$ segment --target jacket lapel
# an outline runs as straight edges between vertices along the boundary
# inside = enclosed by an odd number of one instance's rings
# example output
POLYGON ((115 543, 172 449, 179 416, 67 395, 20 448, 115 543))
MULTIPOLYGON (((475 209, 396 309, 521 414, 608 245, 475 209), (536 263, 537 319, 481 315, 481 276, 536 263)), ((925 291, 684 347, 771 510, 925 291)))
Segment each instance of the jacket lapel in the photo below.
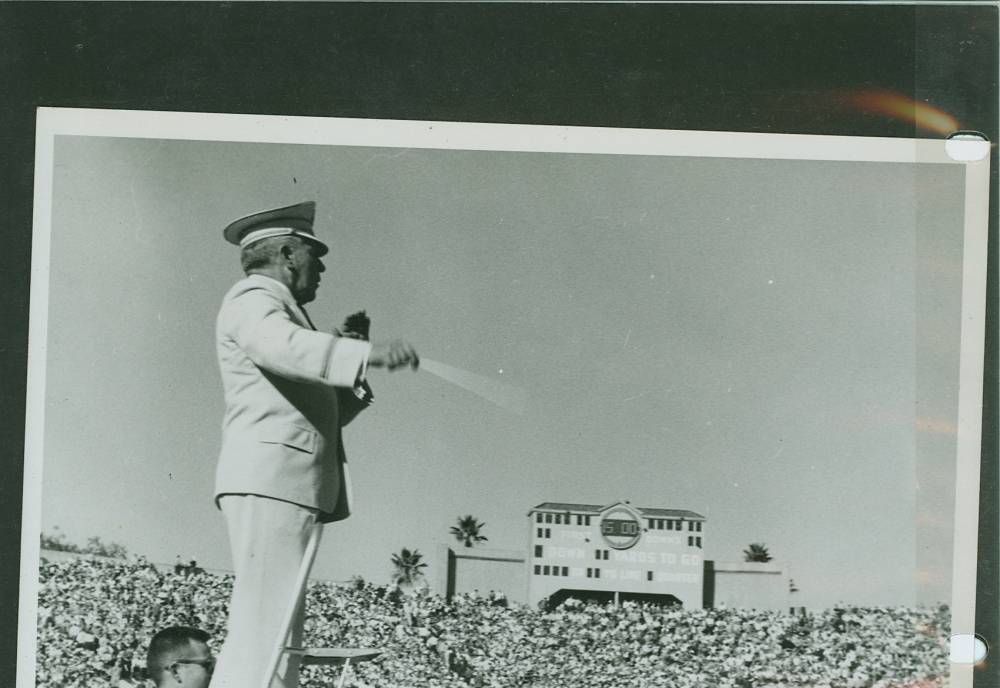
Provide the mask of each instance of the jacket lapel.
POLYGON ((272 278, 262 275, 253 275, 256 277, 281 296, 283 302, 297 324, 315 331, 316 329, 305 310, 297 304, 289 289, 282 283, 272 278))
POLYGON ((309 328, 315 331, 316 329, 310 318, 308 314, 303 307, 296 304, 296 306, 304 318, 305 322, 309 328))

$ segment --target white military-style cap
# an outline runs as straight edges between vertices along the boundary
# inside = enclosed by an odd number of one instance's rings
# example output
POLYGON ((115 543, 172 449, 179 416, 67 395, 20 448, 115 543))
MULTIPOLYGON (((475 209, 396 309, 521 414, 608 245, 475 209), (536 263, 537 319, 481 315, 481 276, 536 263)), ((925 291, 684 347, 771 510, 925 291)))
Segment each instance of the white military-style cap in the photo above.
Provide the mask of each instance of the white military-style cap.
POLYGON ((258 212, 241 218, 228 225, 223 232, 224 238, 229 242, 243 248, 253 243, 267 238, 279 236, 296 236, 315 244, 320 250, 318 255, 322 256, 328 252, 328 246, 316 237, 313 230, 313 224, 315 213, 315 202, 308 201, 286 207, 258 212))

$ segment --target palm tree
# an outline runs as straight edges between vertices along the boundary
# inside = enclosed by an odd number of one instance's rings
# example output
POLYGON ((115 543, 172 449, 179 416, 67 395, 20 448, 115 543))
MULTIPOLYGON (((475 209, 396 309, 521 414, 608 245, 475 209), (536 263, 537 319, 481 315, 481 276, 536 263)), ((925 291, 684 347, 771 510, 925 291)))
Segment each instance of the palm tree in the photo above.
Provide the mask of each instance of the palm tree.
POLYGON ((412 585, 424 575, 421 569, 428 565, 421 562, 422 556, 417 549, 411 551, 404 547, 399 554, 393 554, 390 558, 395 569, 392 575, 392 581, 399 585, 412 585))
POLYGON ((748 548, 743 551, 745 562, 758 562, 762 563, 771 561, 772 559, 767 547, 762 543, 751 543, 748 548))
POLYGON ((474 516, 470 515, 457 518, 458 525, 450 527, 450 533, 455 536, 456 540, 463 543, 465 547, 472 547, 477 543, 486 541, 489 539, 479 533, 486 524, 478 522, 474 516))

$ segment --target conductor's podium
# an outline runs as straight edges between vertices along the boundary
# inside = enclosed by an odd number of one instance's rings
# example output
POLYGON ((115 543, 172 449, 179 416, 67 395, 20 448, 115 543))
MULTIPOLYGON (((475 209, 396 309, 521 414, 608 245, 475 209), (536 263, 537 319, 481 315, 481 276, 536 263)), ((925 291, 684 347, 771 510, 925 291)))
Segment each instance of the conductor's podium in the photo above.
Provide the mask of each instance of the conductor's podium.
POLYGON ((301 657, 301 666, 335 666, 342 665, 343 667, 336 688, 343 688, 345 683, 348 669, 352 662, 357 663, 370 660, 382 654, 381 650, 369 648, 323 648, 319 647, 305 648, 286 647, 285 652, 290 655, 296 655, 301 657))
POLYGON ((260 688, 269 688, 283 655, 298 655, 301 659, 301 666, 318 665, 344 665, 337 683, 337 688, 343 688, 346 681, 348 669, 351 664, 373 659, 382 653, 381 650, 369 648, 322 648, 318 647, 302 648, 287 645, 293 617, 297 606, 300 594, 306 587, 309 573, 317 552, 322 532, 322 523, 317 523, 312 529, 300 566, 294 588, 294 593, 290 600, 278 634, 276 643, 260 688))

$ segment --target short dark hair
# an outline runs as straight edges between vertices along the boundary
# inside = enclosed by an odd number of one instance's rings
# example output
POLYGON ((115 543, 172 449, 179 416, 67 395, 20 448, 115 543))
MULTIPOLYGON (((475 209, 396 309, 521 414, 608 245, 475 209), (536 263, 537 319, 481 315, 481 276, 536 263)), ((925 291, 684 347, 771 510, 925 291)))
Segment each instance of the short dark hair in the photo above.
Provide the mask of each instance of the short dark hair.
POLYGON ((161 630, 154 635, 149 645, 146 662, 148 677, 158 684, 162 677, 164 668, 161 664, 168 655, 185 649, 191 641, 207 643, 211 637, 208 633, 200 629, 184 626, 172 626, 161 630))

